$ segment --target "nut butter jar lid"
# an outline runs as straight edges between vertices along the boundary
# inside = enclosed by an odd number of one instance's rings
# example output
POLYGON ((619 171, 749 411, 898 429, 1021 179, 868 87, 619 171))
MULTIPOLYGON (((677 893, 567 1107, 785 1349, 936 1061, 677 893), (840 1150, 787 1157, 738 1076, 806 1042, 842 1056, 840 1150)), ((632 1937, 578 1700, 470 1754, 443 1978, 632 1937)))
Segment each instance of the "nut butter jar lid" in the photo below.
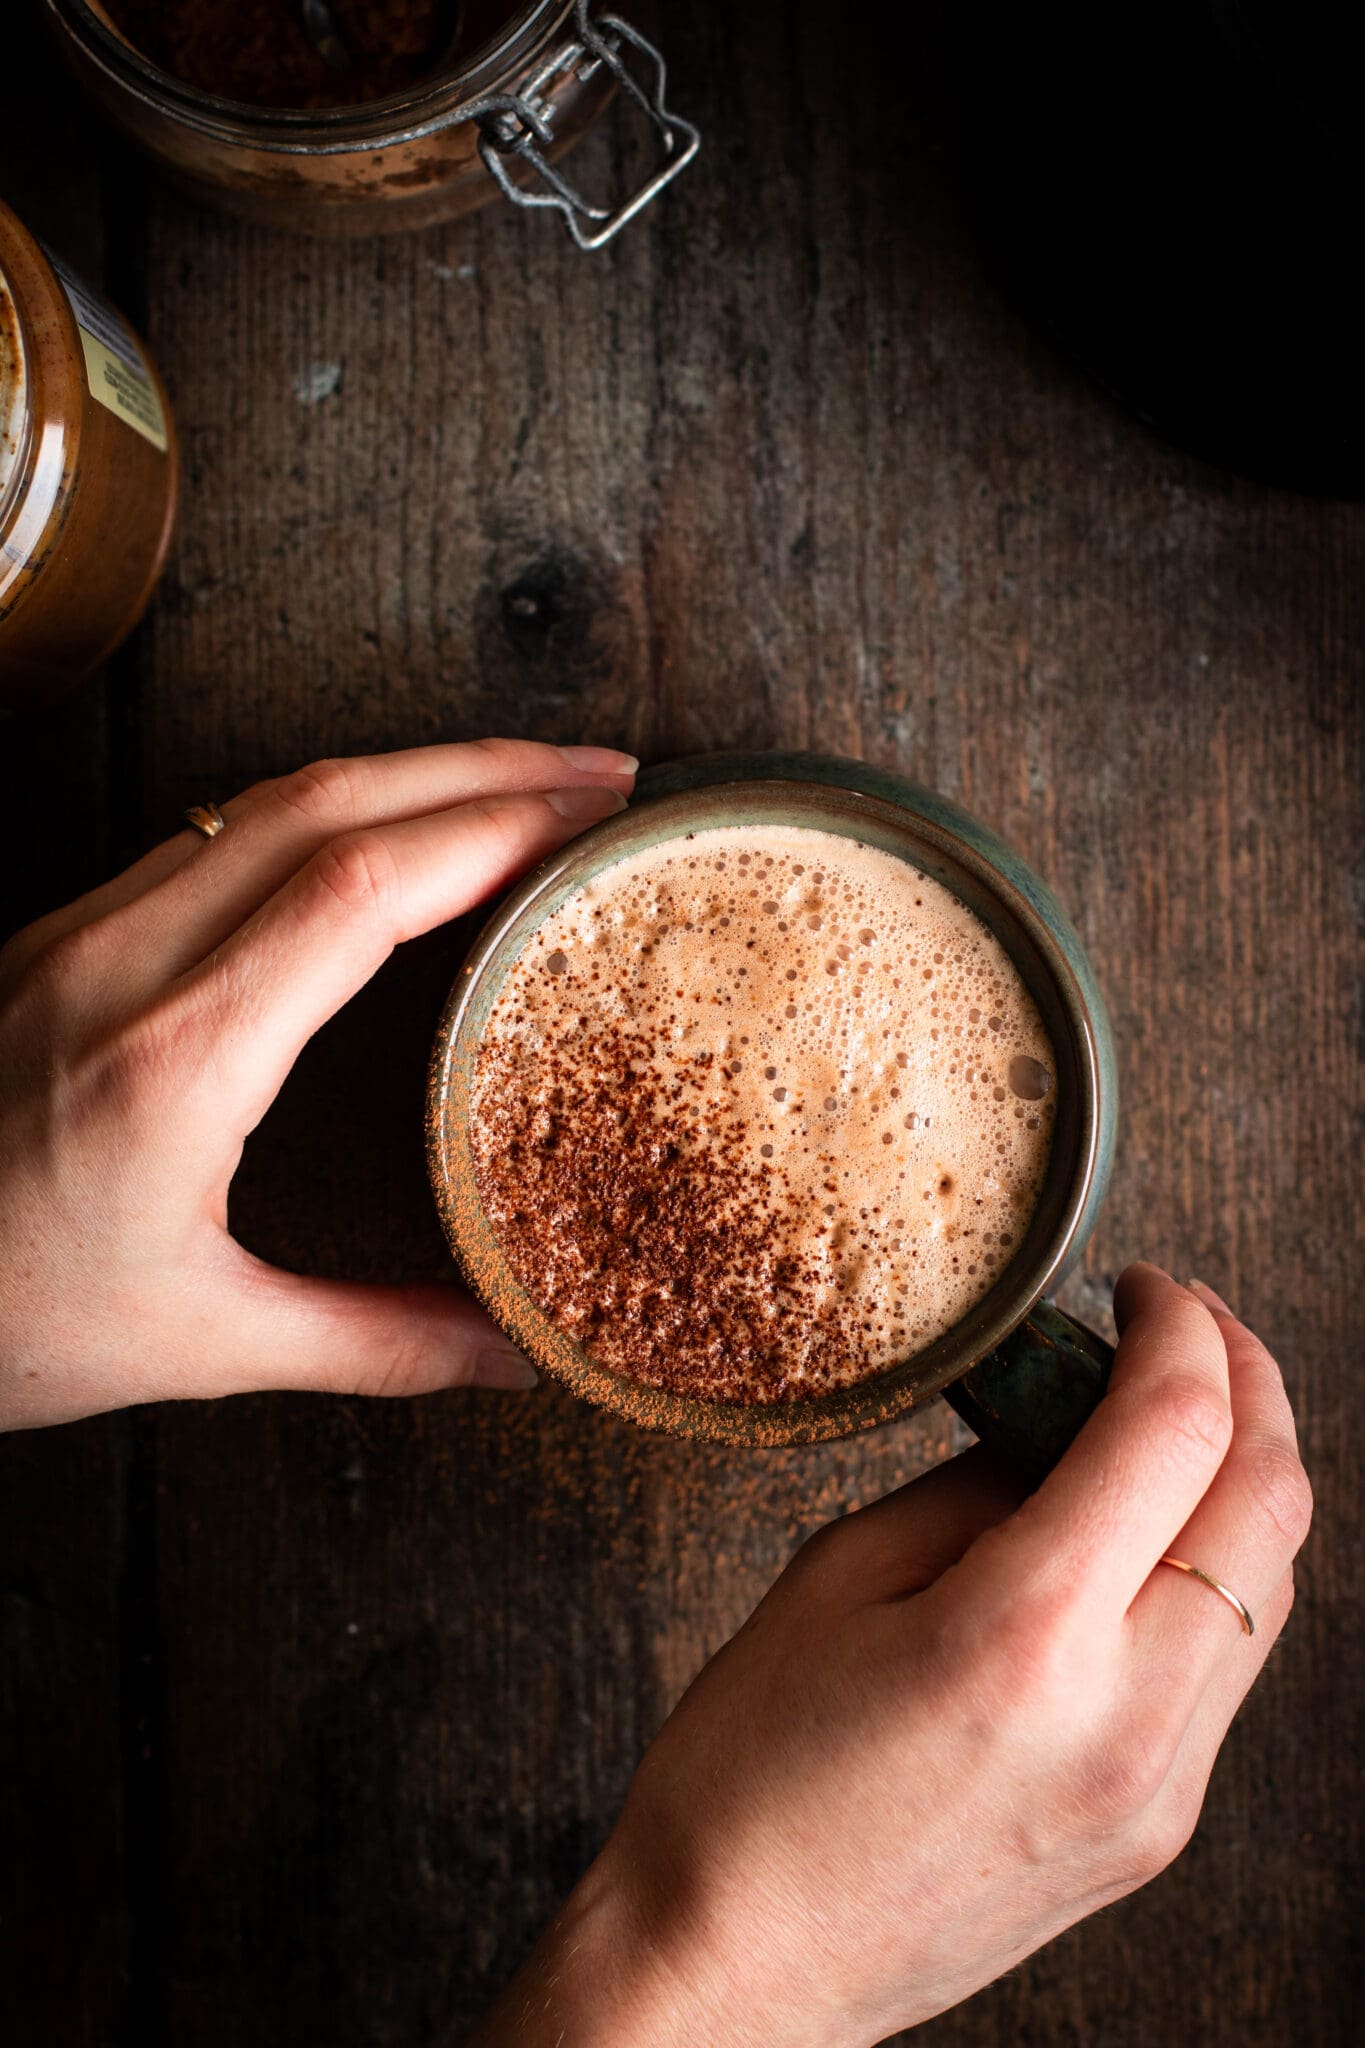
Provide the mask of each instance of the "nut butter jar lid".
POLYGON ((118 314, 0 203, 0 715, 39 709, 92 673, 129 632, 146 606, 169 544, 178 475, 173 421, 158 373, 143 344, 118 314))
POLYGON ((0 268, 0 531, 3 526, 16 479, 21 469, 27 445, 30 412, 27 368, 23 340, 13 293, 4 271, 0 268))

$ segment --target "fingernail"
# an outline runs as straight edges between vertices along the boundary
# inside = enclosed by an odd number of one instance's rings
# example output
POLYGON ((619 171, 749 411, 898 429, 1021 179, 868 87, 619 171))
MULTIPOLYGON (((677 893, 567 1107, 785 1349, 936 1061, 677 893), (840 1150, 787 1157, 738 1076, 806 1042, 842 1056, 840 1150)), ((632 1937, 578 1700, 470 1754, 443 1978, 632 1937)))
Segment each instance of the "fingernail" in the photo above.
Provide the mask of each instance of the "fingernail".
POLYGON ((559 747, 560 756, 574 769, 588 773, 634 774, 638 769, 640 761, 632 755, 610 748, 582 745, 559 747))
POLYGON ((626 799, 616 792, 593 786, 579 786, 546 793, 545 801, 563 817, 578 822, 596 821, 618 813, 626 808, 626 799))
POLYGON ((1235 1314, 1225 1300, 1203 1281, 1191 1278, 1186 1284, 1189 1290, 1206 1305, 1230 1315, 1235 1314))
POLYGON ((476 1356, 472 1381, 474 1385, 502 1390, 523 1391, 530 1390, 539 1386, 539 1376, 529 1360, 518 1351, 509 1349, 487 1349, 476 1356))

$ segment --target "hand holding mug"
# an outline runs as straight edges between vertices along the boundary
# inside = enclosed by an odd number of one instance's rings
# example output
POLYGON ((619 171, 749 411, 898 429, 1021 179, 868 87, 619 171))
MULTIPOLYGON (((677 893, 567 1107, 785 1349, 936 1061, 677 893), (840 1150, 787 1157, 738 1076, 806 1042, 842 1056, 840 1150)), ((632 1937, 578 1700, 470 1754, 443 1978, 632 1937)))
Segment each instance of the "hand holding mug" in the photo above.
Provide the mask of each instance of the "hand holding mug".
POLYGON ((1312 1504, 1279 1371, 1265 1349, 1210 1292, 1184 1290, 1153 1267, 1134 1266, 1120 1280, 1115 1307, 1122 1334, 1109 1393, 1036 1494, 978 1449, 815 1535, 738 1634, 703 1671, 647 1754, 610 1842, 476 2039, 490 2048, 863 2048, 958 2003, 1074 1922, 1154 1878, 1188 1841, 1227 1727, 1282 1629, 1293 1599, 1292 1560, 1306 1534, 1312 1504), (1254 1613, 1254 1635, 1216 1591, 1158 1563, 1171 1552, 1231 1585, 1254 1613))
POLYGON ((297 1277, 252 1258, 228 1233, 228 1189, 246 1138, 264 1114, 305 1042, 380 966, 396 944, 464 912, 588 825, 621 809, 633 784, 634 760, 613 750, 491 740, 318 764, 252 789, 223 807, 227 828, 209 841, 188 829, 154 850, 120 877, 16 935, 0 954, 0 1210, 8 1251, 0 1266, 0 1427, 51 1423, 130 1403, 275 1388, 406 1394, 459 1384, 526 1386, 534 1376, 522 1357, 461 1292, 446 1286, 379 1287, 297 1277))

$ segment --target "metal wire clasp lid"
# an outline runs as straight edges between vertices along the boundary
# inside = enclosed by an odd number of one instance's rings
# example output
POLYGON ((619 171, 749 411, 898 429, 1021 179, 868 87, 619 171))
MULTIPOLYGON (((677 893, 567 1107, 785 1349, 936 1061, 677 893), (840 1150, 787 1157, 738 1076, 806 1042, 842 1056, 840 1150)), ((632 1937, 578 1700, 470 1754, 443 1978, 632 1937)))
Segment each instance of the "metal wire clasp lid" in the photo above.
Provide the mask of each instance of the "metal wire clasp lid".
POLYGON ((665 104, 666 64, 662 54, 633 26, 611 14, 589 19, 590 0, 574 0, 575 36, 534 73, 520 93, 490 95, 470 111, 480 130, 478 147, 486 168, 509 200, 526 209, 553 208, 561 213, 576 244, 586 251, 600 248, 645 207, 696 155, 702 141, 696 128, 670 112, 665 104), (640 188, 614 208, 592 204, 548 159, 555 108, 545 89, 568 70, 586 80, 603 64, 657 132, 663 144, 664 160, 640 188), (513 157, 529 165, 547 190, 529 188, 515 182, 508 164, 513 157), (652 68, 652 81, 641 83, 627 66, 622 45, 632 46, 652 68))

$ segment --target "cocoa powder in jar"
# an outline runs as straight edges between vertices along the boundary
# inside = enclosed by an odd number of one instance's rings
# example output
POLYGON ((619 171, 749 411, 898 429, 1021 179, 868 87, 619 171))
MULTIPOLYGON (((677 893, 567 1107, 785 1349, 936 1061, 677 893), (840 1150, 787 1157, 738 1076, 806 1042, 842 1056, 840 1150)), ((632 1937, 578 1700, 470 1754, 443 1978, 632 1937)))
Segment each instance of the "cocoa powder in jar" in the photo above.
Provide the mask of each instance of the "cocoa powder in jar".
POLYGON ((103 0, 104 12, 129 43, 155 66, 198 90, 241 103, 275 108, 326 109, 361 104, 399 92, 465 58, 517 10, 510 0, 466 0, 458 8, 448 0, 331 0, 331 10, 341 42, 353 58, 347 69, 337 69, 322 56, 304 30, 300 0, 103 0))

